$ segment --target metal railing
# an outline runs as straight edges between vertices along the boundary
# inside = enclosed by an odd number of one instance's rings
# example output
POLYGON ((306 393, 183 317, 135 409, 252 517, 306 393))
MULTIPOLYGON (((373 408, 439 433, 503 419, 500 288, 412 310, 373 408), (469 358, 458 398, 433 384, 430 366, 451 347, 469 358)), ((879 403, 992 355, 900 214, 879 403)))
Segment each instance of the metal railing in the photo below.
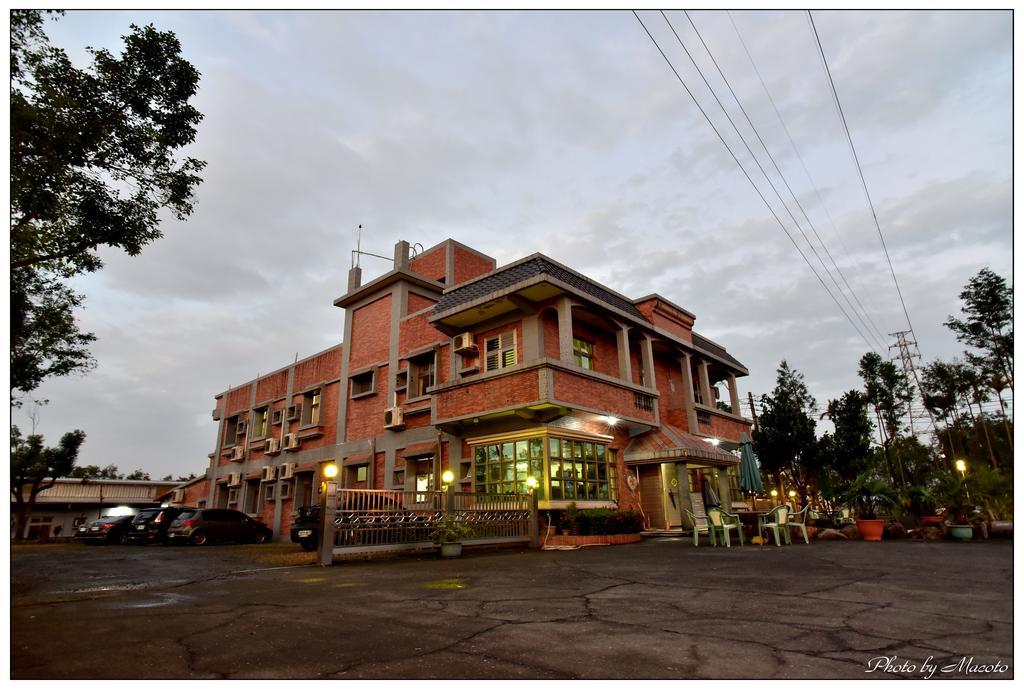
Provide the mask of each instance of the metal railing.
POLYGON ((480 493, 460 493, 441 491, 414 491, 359 489, 339 489, 337 493, 337 506, 332 524, 334 528, 333 546, 336 553, 433 547, 432 535, 437 525, 449 515, 469 527, 474 533, 463 542, 475 544, 536 540, 535 500, 529 495, 503 495, 480 493))

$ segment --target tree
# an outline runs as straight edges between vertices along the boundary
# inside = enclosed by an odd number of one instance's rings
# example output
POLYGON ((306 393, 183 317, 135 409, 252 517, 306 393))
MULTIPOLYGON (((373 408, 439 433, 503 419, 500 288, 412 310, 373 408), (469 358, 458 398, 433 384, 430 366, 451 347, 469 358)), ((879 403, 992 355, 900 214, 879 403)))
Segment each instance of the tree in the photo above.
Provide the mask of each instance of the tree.
POLYGON ((138 469, 124 477, 127 480, 151 480, 149 473, 145 472, 140 469, 138 469))
MULTIPOLYGON (((862 357, 859 363, 859 374, 864 382, 867 400, 874 408, 890 480, 895 485, 895 474, 888 449, 902 434, 906 429, 903 420, 904 415, 909 414, 914 391, 906 376, 893 362, 884 360, 876 352, 869 352, 862 357)), ((901 465, 899 471, 902 483, 906 485, 906 479, 901 465)))
POLYGON ((784 471, 806 497, 809 485, 818 467, 819 457, 813 416, 816 404, 806 386, 802 374, 790 368, 784 359, 777 370, 777 382, 772 394, 762 396, 762 410, 757 428, 753 434, 754 445, 763 469, 778 476, 784 471))
POLYGON ((95 465, 90 465, 75 467, 69 472, 69 477, 79 479, 108 480, 118 480, 124 478, 123 474, 119 473, 118 469, 115 465, 111 464, 101 468, 95 465))
POLYGON ((958 341, 982 352, 982 358, 988 360, 990 367, 1000 373, 1011 391, 1013 386, 1013 299, 1012 290, 1007 284, 1005 279, 986 267, 971 279, 959 295, 964 304, 961 309, 964 319, 959 319, 949 316, 944 324, 955 333, 958 341))
POLYGON ((11 425, 11 492, 15 503, 16 525, 16 540, 23 540, 31 511, 39 493, 51 487, 57 478, 67 475, 72 469, 80 448, 86 437, 83 431, 77 430, 64 434, 56 448, 43 446, 43 436, 36 434, 23 437, 18 427, 11 425))
POLYGON ((92 362, 86 347, 95 337, 79 331, 72 315, 83 299, 59 281, 100 268, 99 247, 119 248, 133 256, 161 235, 159 213, 164 209, 180 220, 192 213, 192 199, 205 163, 190 157, 177 160, 178 151, 193 142, 202 115, 187 102, 196 92, 199 74, 180 54, 181 45, 173 33, 133 25, 120 57, 101 49, 88 49, 93 61, 88 69, 77 69, 62 49, 51 46, 43 30, 43 14, 35 10, 11 10, 11 95, 10 148, 12 326, 11 331, 12 391, 30 392, 46 377, 87 371, 92 362))
POLYGON ((834 433, 823 435, 820 441, 822 447, 823 461, 845 483, 852 482, 868 468, 868 462, 871 452, 871 439, 873 427, 868 415, 868 400, 866 395, 856 390, 849 390, 838 399, 828 401, 827 408, 822 417, 830 420, 835 428, 834 433))

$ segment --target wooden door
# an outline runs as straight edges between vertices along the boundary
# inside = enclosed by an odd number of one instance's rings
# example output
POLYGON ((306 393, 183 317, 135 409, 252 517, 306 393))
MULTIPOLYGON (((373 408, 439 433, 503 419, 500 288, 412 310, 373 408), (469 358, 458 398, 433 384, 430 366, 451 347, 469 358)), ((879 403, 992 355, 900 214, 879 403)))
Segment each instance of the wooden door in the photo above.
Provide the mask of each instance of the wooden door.
POLYGON ((676 464, 662 464, 661 469, 665 491, 664 500, 666 508, 666 514, 669 528, 681 527, 682 523, 682 497, 681 490, 686 490, 685 486, 679 486, 676 464))
POLYGON ((659 464, 639 465, 639 492, 640 504, 647 521, 648 527, 652 529, 664 529, 668 527, 664 506, 664 491, 659 464))

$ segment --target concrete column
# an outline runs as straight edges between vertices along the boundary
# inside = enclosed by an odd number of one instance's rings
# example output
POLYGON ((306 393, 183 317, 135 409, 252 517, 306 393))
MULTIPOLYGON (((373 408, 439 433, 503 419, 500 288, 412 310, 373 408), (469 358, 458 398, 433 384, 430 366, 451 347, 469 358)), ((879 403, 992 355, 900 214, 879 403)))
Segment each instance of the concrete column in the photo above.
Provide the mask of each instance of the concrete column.
POLYGON ((690 359, 690 355, 684 352, 680 362, 682 377, 682 383, 684 390, 684 406, 687 414, 688 424, 688 431, 695 434, 698 430, 698 427, 693 390, 694 390, 690 359))
POLYGON ((396 270, 400 269, 407 270, 409 266, 409 260, 410 246, 408 241, 401 240, 396 243, 394 253, 394 267, 396 270))
POLYGON ((565 362, 572 363, 574 360, 572 344, 572 307, 571 300, 567 297, 563 297, 558 303, 557 307, 558 319, 559 341, 559 359, 565 362))
POLYGON ((741 416, 740 399, 736 382, 736 377, 733 373, 729 373, 728 380, 728 386, 730 398, 730 402, 732 409, 734 415, 741 416))
POLYGON ((350 269, 348 276, 347 292, 350 293, 357 289, 361 286, 361 276, 362 272, 360 266, 355 266, 350 269))
POLYGON ((523 360, 529 362, 540 358, 543 347, 542 339, 543 333, 539 316, 535 314, 527 316, 523 318, 523 360))
POLYGON ((709 368, 706 361, 701 360, 699 362, 699 372, 701 389, 704 400, 706 406, 714 407, 715 405, 713 394, 710 383, 709 374, 709 368))
POLYGON ((652 339, 649 335, 645 334, 643 340, 640 341, 642 361, 644 373, 644 380, 645 386, 652 389, 656 388, 653 353, 653 343, 652 339))
POLYGON ((618 355, 619 375, 621 379, 632 383, 631 361, 630 357, 629 336, 629 330, 627 326, 620 324, 619 329, 616 334, 617 351, 618 355))
POLYGON ((727 511, 731 511, 731 502, 732 498, 730 491, 727 468, 721 467, 714 470, 718 475, 718 486, 719 498, 722 504, 723 509, 727 511))

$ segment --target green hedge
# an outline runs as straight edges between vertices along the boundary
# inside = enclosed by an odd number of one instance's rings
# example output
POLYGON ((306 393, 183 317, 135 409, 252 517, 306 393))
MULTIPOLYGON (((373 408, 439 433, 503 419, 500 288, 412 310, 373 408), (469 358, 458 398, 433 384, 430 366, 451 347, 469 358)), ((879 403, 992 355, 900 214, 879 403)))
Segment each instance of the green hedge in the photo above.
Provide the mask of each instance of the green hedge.
POLYGON ((573 514, 568 515, 563 526, 574 527, 574 532, 581 536, 590 535, 606 535, 638 533, 642 531, 642 521, 640 515, 632 510, 614 510, 604 508, 600 509, 592 509, 578 510, 573 514))

